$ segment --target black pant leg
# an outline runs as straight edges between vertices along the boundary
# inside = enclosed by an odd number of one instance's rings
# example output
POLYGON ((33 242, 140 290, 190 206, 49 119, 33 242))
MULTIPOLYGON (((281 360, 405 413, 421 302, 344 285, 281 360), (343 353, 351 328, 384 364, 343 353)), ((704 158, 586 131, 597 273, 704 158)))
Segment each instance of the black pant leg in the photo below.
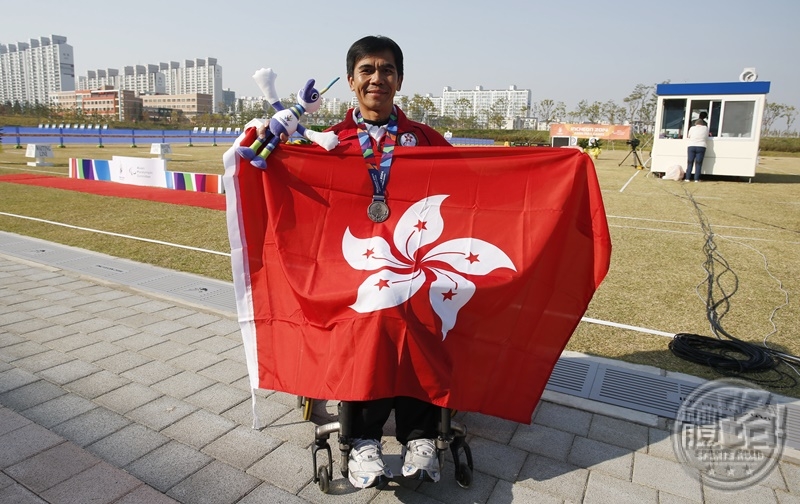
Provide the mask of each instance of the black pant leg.
POLYGON ((409 397, 396 397, 394 399, 396 426, 396 437, 399 442, 404 445, 411 440, 424 438, 435 439, 438 435, 438 422, 440 414, 440 408, 433 404, 409 397))
POLYGON ((394 398, 381 399, 368 401, 348 402, 351 414, 350 420, 352 425, 350 432, 352 438, 370 439, 381 440, 383 433, 383 427, 389 416, 394 405, 394 398))

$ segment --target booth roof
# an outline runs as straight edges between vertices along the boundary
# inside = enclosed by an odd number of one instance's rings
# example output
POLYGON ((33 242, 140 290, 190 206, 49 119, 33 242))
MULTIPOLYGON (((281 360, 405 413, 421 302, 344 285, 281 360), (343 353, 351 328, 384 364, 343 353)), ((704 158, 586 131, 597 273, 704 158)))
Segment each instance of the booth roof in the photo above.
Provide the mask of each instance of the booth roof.
POLYGON ((771 82, 765 81, 755 82, 732 82, 710 83, 687 83, 665 84, 658 84, 656 88, 656 94, 660 96, 679 95, 721 95, 744 94, 768 94, 771 82))

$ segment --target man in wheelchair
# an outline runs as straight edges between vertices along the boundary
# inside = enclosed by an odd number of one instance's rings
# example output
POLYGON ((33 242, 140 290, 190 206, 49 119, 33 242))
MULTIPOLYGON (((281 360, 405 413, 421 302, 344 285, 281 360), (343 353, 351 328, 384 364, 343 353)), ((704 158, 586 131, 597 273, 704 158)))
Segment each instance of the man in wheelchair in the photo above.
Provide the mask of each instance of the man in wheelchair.
MULTIPOLYGON (((346 59, 348 84, 358 100, 358 107, 348 110, 343 120, 329 129, 338 135, 340 144, 352 143, 360 146, 365 159, 367 171, 373 177, 375 193, 367 214, 374 222, 381 222, 389 215, 384 192, 391 164, 393 145, 410 146, 450 146, 449 142, 435 130, 426 125, 409 120, 393 102, 395 94, 401 87, 403 79, 403 54, 399 46, 389 38, 381 36, 367 36, 353 43, 348 51, 346 59), (383 188, 379 183, 381 171, 386 174, 383 188)), ((349 427, 352 443, 348 464, 349 481, 357 488, 367 488, 377 485, 385 478, 392 478, 393 474, 383 461, 380 439, 383 434, 383 427, 394 408, 395 412, 396 437, 403 447, 402 476, 439 482, 441 470, 435 440, 438 431, 439 407, 411 397, 396 397, 376 400, 349 403, 351 423, 349 427)))

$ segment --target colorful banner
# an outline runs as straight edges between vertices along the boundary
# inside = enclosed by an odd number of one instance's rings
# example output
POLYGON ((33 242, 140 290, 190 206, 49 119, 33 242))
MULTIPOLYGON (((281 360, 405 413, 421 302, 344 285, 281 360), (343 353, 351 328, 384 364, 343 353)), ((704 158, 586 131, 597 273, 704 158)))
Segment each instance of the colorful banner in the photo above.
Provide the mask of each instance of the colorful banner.
POLYGON ((176 172, 163 170, 163 160, 146 158, 127 158, 114 156, 111 161, 105 160, 69 158, 69 177, 79 179, 106 181, 145 186, 161 187, 178 190, 224 194, 224 189, 221 175, 186 172, 176 172))
POLYGON ((221 175, 217 175, 187 172, 176 172, 166 171, 166 178, 167 187, 171 189, 180 190, 221 194, 224 192, 221 175))
POLYGON ((606 140, 629 140, 632 134, 631 130, 631 126, 590 124, 550 124, 550 137, 557 137, 596 138, 606 140))
POLYGON ((101 160, 69 158, 69 178, 93 180, 111 181, 109 160, 101 160))

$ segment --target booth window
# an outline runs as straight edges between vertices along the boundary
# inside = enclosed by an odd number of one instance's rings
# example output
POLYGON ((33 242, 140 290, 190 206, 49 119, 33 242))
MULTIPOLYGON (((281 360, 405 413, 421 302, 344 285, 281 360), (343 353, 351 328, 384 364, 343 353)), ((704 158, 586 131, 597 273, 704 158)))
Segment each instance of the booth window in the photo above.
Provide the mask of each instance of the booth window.
POLYGON ((721 113, 721 107, 722 101, 718 100, 692 100, 690 107, 690 120, 689 127, 693 126, 700 117, 700 114, 704 112, 707 116, 706 120, 710 136, 715 137, 719 136, 719 128, 721 113))
POLYGON ((683 138, 684 126, 686 115, 686 99, 664 99, 663 104, 662 123, 659 138, 683 138))
POLYGON ((729 137, 750 138, 752 135, 755 106, 755 101, 725 101, 722 122, 721 132, 720 137, 729 137))

